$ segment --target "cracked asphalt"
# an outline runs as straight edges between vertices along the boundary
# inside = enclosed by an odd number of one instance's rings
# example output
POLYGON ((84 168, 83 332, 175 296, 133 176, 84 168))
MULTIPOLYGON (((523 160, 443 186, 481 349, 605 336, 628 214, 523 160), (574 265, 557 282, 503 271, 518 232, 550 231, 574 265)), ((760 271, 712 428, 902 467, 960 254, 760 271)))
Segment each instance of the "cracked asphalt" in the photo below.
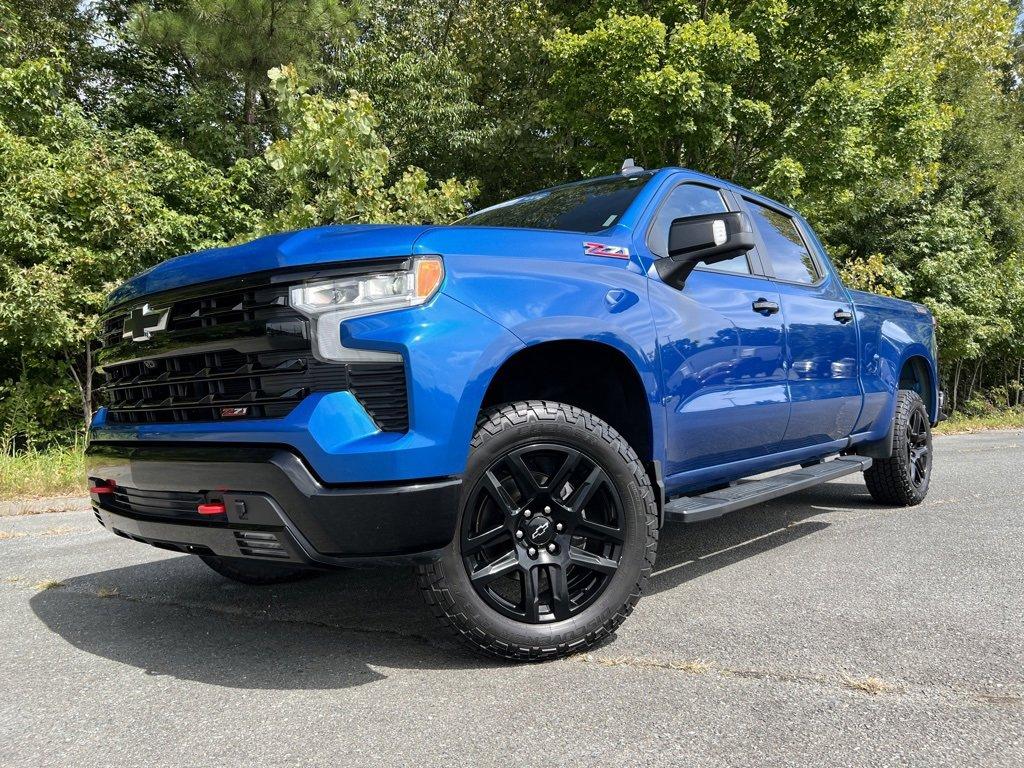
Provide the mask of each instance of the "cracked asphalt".
POLYGON ((1024 431, 938 438, 931 496, 912 510, 875 506, 857 476, 689 528, 671 524, 663 532, 657 570, 644 599, 615 637, 588 655, 540 665, 514 666, 477 659, 447 640, 420 601, 408 569, 352 570, 293 585, 257 589, 226 582, 193 557, 170 554, 112 536, 83 511, 0 518, 0 764, 7 766, 301 766, 455 764, 478 766, 556 765, 1021 766, 1024 756, 1024 431))

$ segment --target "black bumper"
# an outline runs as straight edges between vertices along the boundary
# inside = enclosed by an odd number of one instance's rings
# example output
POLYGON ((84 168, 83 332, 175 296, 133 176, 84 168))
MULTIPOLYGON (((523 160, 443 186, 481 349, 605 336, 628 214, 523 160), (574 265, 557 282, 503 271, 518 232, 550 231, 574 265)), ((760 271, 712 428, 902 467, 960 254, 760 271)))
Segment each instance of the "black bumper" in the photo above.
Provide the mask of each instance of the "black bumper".
POLYGON ((452 540, 456 525, 461 479, 449 478, 388 485, 330 486, 321 484, 298 455, 286 449, 270 447, 92 443, 87 450, 88 474, 92 485, 108 485, 110 492, 92 494, 93 507, 99 521, 114 533, 163 548, 191 553, 276 560, 324 567, 393 562, 402 563, 430 561, 452 540), (224 504, 224 513, 210 516, 198 514, 198 504, 224 504))

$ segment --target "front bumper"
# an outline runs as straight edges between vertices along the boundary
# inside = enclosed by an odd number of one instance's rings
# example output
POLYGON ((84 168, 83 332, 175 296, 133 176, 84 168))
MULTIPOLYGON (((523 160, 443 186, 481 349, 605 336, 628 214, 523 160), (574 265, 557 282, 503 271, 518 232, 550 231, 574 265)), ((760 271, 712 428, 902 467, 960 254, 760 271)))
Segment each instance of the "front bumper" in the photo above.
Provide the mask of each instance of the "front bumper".
POLYGON ((273 560, 325 567, 394 562, 402 563, 431 561, 453 539, 462 480, 452 477, 400 483, 333 486, 322 484, 295 452, 272 446, 216 446, 92 443, 86 452, 90 484, 111 489, 91 496, 98 522, 120 535, 174 551, 273 560), (198 514, 198 504, 224 504, 224 513, 210 516, 198 514))

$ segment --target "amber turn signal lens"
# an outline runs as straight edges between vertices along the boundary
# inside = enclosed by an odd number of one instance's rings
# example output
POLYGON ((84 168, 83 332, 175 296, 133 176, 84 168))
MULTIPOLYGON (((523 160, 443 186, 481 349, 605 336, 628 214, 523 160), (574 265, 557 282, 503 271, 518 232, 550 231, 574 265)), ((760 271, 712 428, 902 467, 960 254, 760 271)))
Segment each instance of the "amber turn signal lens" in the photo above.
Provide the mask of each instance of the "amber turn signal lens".
POLYGON ((416 260, 415 267, 415 283, 416 297, 424 299, 430 297, 438 288, 443 278, 444 274, 443 261, 437 257, 423 257, 416 260))

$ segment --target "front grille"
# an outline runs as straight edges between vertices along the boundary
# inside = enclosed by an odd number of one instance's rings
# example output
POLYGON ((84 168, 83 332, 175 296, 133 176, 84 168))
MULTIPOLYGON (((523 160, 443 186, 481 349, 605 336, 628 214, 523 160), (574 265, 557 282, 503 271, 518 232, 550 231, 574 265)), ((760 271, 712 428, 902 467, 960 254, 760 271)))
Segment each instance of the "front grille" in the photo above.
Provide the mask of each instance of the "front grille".
POLYGON ((114 424, 148 424, 282 418, 311 393, 351 391, 383 431, 408 431, 407 389, 404 362, 324 363, 312 356, 308 321, 288 306, 288 285, 267 283, 238 289, 214 290, 202 295, 191 293, 150 298, 148 313, 168 312, 166 326, 146 340, 136 342, 124 336, 125 319, 142 304, 110 314, 103 323, 103 348, 99 358, 105 382, 98 392, 108 409, 107 421, 114 424))

